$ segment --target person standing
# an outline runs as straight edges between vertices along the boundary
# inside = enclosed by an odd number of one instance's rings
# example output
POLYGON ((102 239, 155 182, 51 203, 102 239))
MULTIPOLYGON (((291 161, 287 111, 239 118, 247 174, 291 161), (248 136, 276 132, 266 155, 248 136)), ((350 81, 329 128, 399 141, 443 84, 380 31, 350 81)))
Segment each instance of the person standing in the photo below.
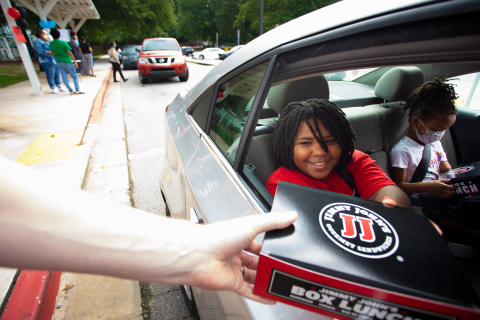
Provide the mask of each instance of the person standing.
POLYGON ((37 38, 34 43, 34 49, 38 55, 38 61, 45 71, 48 83, 54 94, 65 91, 61 87, 60 73, 58 69, 57 64, 50 49, 47 38, 47 32, 43 30, 35 34, 37 38))
POLYGON ((79 37, 80 43, 80 47, 82 54, 83 58, 82 59, 82 73, 85 75, 89 75, 92 77, 96 77, 94 74, 93 65, 93 61, 92 50, 91 45, 87 42, 83 36, 79 37))
POLYGON ((51 29, 51 34, 54 39, 50 44, 51 50, 57 62, 58 67, 64 83, 71 95, 76 94, 83 94, 85 93, 80 91, 78 78, 76 70, 78 66, 72 53, 72 49, 68 43, 59 39, 60 37, 60 32, 56 29, 51 29), (70 74, 74 82, 75 87, 75 91, 73 91, 69 84, 68 74, 70 74))
POLYGON ((108 44, 108 48, 109 60, 112 65, 114 71, 113 74, 114 82, 120 82, 116 80, 116 72, 118 71, 120 75, 124 82, 128 81, 128 77, 127 79, 125 79, 121 70, 121 64, 117 53, 115 49, 116 45, 114 41, 110 41, 108 44))
POLYGON ((118 48, 118 53, 120 64, 124 63, 123 62, 123 53, 122 48, 118 48))
MULTIPOLYGON (((78 40, 77 35, 75 32, 71 32, 70 35, 71 39, 69 43, 70 47, 72 48, 72 52, 74 56, 75 60, 79 60, 83 61, 82 54, 80 47, 79 49, 79 44, 78 40)), ((84 75, 83 68, 83 62, 82 63, 82 67, 80 68, 77 67, 77 73, 82 73, 80 74, 84 75)))

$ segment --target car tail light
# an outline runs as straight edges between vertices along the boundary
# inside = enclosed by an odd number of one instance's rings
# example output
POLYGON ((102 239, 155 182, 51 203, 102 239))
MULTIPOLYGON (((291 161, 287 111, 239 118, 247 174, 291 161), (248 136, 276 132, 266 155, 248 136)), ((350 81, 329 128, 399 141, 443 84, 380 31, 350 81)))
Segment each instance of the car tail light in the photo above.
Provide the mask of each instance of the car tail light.
POLYGON ((169 105, 168 104, 165 110, 166 113, 168 110, 169 105))

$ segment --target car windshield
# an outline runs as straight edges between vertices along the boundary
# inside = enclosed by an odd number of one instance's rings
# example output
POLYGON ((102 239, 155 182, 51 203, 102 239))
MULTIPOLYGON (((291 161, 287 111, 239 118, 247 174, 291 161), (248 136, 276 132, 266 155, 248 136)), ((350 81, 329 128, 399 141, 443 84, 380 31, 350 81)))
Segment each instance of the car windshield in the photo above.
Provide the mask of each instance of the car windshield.
POLYGON ((128 48, 124 48, 124 54, 132 54, 136 53, 135 49, 137 48, 134 47, 126 47, 128 48))
POLYGON ((145 41, 144 45, 143 46, 143 51, 147 51, 166 50, 179 50, 176 41, 167 39, 160 39, 158 40, 151 40, 145 41))

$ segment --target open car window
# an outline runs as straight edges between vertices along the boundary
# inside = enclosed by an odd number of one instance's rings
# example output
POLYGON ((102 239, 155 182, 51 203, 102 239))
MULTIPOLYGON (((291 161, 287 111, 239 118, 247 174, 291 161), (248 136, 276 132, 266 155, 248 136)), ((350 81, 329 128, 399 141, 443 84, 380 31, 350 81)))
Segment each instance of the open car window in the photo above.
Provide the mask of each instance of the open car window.
POLYGON ((459 97, 456 101, 455 105, 462 107, 466 107, 478 110, 480 110, 480 86, 478 85, 480 78, 480 72, 476 72, 478 73, 473 73, 462 75, 452 78, 450 82, 456 86, 455 90, 459 97))
POLYGON ((237 151, 239 141, 245 125, 245 118, 248 113, 247 107, 251 99, 255 96, 268 64, 268 61, 250 69, 231 79, 219 86, 210 127, 210 136, 231 162, 234 162, 237 151))

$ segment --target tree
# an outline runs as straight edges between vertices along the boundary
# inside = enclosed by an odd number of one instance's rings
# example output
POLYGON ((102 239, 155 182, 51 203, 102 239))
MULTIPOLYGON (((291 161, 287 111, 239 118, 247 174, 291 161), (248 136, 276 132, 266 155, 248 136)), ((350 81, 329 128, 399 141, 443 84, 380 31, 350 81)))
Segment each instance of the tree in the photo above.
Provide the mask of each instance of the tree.
POLYGON ((95 0, 95 6, 100 15, 101 19, 97 20, 87 20, 83 28, 84 36, 92 41, 99 42, 107 42, 111 40, 119 42, 131 40, 138 40, 141 36, 146 37, 151 37, 166 36, 165 30, 175 23, 174 7, 175 7, 173 0, 95 0))
MULTIPOLYGON (((264 7, 263 28, 264 32, 268 31, 274 28, 277 23, 282 24, 308 13, 338 1, 340 0, 264 0, 264 7)), ((260 0, 247 0, 246 2, 240 5, 239 13, 233 27, 242 28, 244 33, 247 37, 247 42, 251 40, 259 35, 259 24, 260 0)))
POLYGON ((219 38, 222 43, 236 43, 237 39, 237 30, 234 26, 236 18, 239 13, 239 6, 242 2, 239 0, 210 0, 211 6, 214 13, 214 19, 217 30, 219 34, 219 38))
POLYGON ((215 38, 215 34, 217 31, 216 25, 214 20, 215 16, 209 0, 178 0, 177 3, 178 12, 177 17, 176 37, 184 37, 193 40, 204 40, 211 41, 215 38))

